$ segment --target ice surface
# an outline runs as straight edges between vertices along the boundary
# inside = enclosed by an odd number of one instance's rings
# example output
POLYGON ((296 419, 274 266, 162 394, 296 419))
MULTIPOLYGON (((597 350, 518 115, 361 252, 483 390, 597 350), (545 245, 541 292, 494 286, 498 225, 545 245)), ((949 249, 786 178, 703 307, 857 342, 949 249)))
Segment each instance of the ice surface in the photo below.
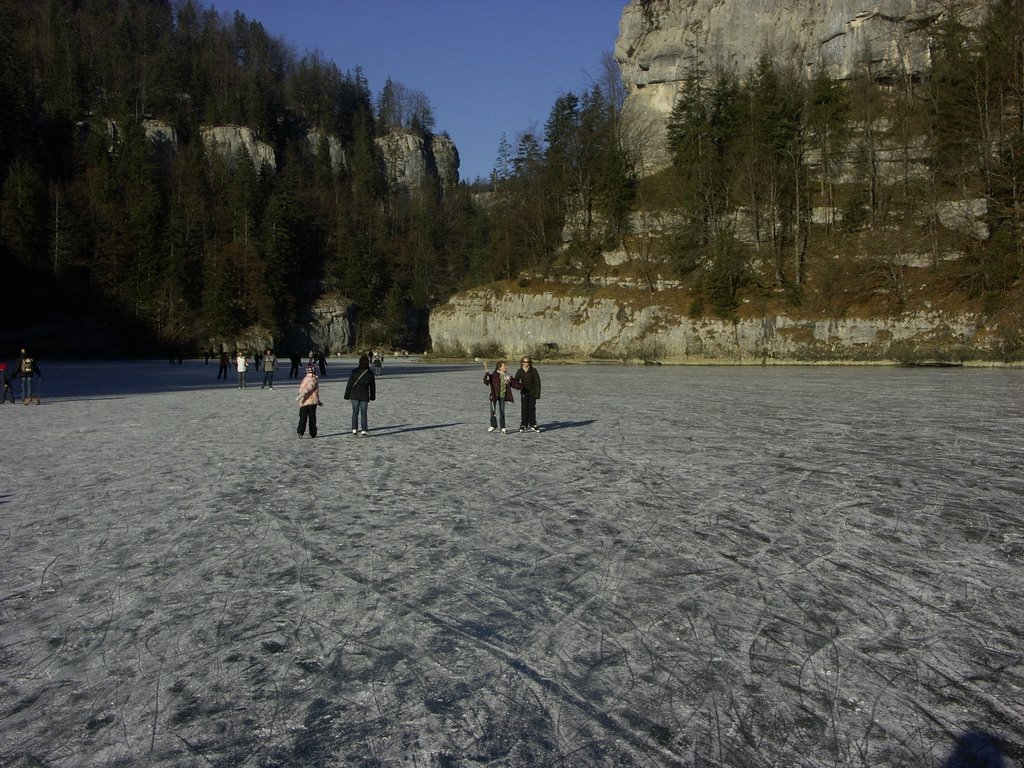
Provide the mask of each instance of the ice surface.
POLYGON ((943 766, 959 734, 981 731, 997 736, 1006 766, 1020 765, 1024 752, 1024 371, 867 368, 653 368, 541 365, 543 434, 490 434, 482 366, 387 360, 370 413, 371 438, 352 437, 343 381, 354 361, 332 361, 322 387, 319 438, 296 438, 296 383, 280 371, 273 391, 215 381, 216 363, 43 361, 42 406, 0 405, 3 446, 0 517, 0 766, 943 766))

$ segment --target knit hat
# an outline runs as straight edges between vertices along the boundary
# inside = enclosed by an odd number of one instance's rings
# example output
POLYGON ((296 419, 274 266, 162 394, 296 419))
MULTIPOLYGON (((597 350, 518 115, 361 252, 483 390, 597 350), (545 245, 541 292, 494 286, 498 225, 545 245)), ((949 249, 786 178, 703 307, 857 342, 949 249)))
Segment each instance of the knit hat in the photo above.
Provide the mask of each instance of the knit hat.
POLYGON ((307 373, 315 373, 315 368, 311 365, 307 365, 306 370, 307 373))

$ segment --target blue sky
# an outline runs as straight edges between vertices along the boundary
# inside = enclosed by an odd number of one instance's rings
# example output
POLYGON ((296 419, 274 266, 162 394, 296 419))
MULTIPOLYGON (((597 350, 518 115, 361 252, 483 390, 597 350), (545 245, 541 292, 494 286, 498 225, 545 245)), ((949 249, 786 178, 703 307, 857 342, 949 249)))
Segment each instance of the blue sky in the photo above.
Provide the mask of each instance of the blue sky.
POLYGON ((210 0, 206 5, 230 16, 237 10, 263 24, 269 34, 291 43, 299 54, 316 49, 346 72, 361 66, 375 97, 388 77, 427 95, 434 109, 437 132, 448 131, 459 149, 461 160, 460 177, 466 181, 490 175, 503 132, 512 142, 519 131, 541 129, 556 98, 567 91, 581 92, 601 76, 601 55, 613 52, 621 12, 627 0, 301 0, 210 0))

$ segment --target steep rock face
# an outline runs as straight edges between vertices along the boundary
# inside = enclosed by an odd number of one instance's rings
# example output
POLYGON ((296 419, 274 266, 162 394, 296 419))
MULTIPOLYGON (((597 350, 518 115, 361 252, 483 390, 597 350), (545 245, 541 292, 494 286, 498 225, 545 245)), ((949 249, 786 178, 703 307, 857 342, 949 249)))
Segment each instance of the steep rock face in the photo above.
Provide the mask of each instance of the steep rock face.
POLYGON ((355 342, 354 334, 351 302, 342 296, 330 293, 319 298, 310 309, 309 316, 303 326, 306 332, 309 345, 312 349, 334 351, 351 348, 355 342))
POLYGON ((440 180, 442 191, 458 183, 459 156, 452 139, 445 135, 436 135, 427 140, 416 134, 400 131, 396 131, 376 139, 384 160, 385 173, 388 185, 413 190, 421 189, 435 178, 440 180))
POLYGON ((177 129, 173 125, 154 119, 144 119, 142 123, 143 128, 148 139, 159 148, 167 152, 172 153, 177 150, 179 142, 177 129))
POLYGON ((314 155, 320 151, 321 144, 325 141, 332 169, 336 173, 347 168, 347 158, 341 142, 336 136, 315 129, 309 131, 306 135, 309 151, 314 155))
POLYGON ((258 171, 264 164, 272 170, 276 169, 276 154, 272 146, 260 140, 253 130, 244 126, 219 126, 202 128, 201 133, 203 140, 209 150, 216 152, 230 159, 236 157, 239 150, 244 147, 250 156, 254 165, 258 171))
POLYGON ((453 140, 446 133, 432 136, 430 148, 435 160, 434 164, 440 180, 442 189, 446 189, 454 187, 459 183, 459 177, 460 159, 457 148, 453 140))
MULTIPOLYGON (((796 62, 812 73, 822 66, 834 77, 846 78, 867 55, 877 77, 924 71, 930 66, 929 30, 943 16, 944 0, 793 0, 784 4, 773 0, 632 0, 623 10, 615 51, 628 90, 627 113, 633 125, 653 142, 648 162, 653 168, 667 164, 663 127, 694 58, 699 56, 707 70, 720 64, 741 74, 751 69, 762 52, 769 51, 783 62, 796 62)), ((985 0, 967 0, 968 21, 979 19, 986 5, 985 0)))
POLYGON ((355 335, 351 302, 345 297, 335 293, 327 293, 320 297, 304 314, 295 325, 287 330, 280 344, 281 348, 298 351, 304 354, 309 350, 327 351, 332 354, 338 351, 349 349, 355 344, 355 335))
POLYGON ((917 358, 949 347, 988 352, 998 343, 996 334, 983 326, 978 316, 926 312, 883 318, 798 319, 779 314, 739 321, 681 317, 668 307, 654 303, 641 307, 605 299, 545 294, 502 294, 482 289, 460 294, 431 314, 431 338, 434 352, 441 354, 475 354, 475 350, 500 350, 509 356, 526 352, 543 355, 546 350, 557 350, 559 355, 621 359, 654 359, 669 362, 874 361, 917 358))

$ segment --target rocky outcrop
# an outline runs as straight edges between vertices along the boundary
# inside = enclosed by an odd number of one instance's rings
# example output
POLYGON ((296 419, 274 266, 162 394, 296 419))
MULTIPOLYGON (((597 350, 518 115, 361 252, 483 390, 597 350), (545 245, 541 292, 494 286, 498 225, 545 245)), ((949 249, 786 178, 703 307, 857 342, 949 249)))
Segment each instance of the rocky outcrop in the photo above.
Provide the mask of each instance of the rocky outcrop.
POLYGON ((172 153, 177 150, 179 142, 177 129, 173 125, 154 119, 146 119, 142 121, 142 126, 147 138, 160 149, 168 153, 172 153))
POLYGON ((434 165, 438 174, 442 190, 455 187, 459 181, 460 158, 454 141, 446 134, 438 134, 431 137, 430 148, 434 158, 434 165))
MULTIPOLYGON (((706 70, 721 66, 742 74, 750 70, 764 51, 787 63, 795 63, 809 73, 824 68, 832 77, 845 78, 868 56, 874 73, 881 78, 925 71, 930 66, 929 33, 949 5, 941 0, 795 0, 783 4, 773 0, 631 0, 623 10, 615 51, 628 90, 626 113, 635 131, 647 137, 648 165, 654 168, 667 164, 664 125, 686 76, 698 57, 706 70)), ((966 0, 967 22, 979 20, 987 0, 966 0)))
POLYGON ((558 296, 548 293, 514 294, 482 289, 462 293, 431 313, 432 351, 444 355, 503 354, 513 356, 526 352, 540 356, 555 354, 572 358, 593 358, 693 363, 723 362, 734 363, 918 360, 948 354, 950 350, 969 350, 978 357, 992 356, 999 344, 998 332, 984 326, 977 315, 924 311, 891 317, 803 319, 781 314, 734 320, 686 317, 655 301, 645 305, 581 296, 558 296))
POLYGON ((237 157, 240 150, 244 148, 252 160, 254 167, 258 170, 265 166, 271 170, 276 170, 276 154, 272 146, 260 140, 257 134, 250 128, 243 126, 218 126, 201 128, 202 138, 208 150, 219 154, 231 160, 237 157))
POLYGON ((307 144, 311 154, 316 155, 320 150, 322 145, 326 142, 326 147, 330 160, 332 171, 337 173, 347 169, 347 158, 341 142, 336 136, 317 130, 310 130, 306 135, 307 144))
POLYGON ((304 325, 308 340, 308 346, 314 349, 331 352, 350 349, 355 343, 352 306, 350 301, 342 296, 329 293, 316 301, 310 309, 310 315, 304 325))
POLYGON ((459 156, 453 141, 446 134, 434 135, 426 139, 418 134, 402 131, 395 131, 376 139, 384 161, 385 174, 389 187, 420 190, 435 179, 439 180, 442 190, 455 186, 458 182, 459 156))

